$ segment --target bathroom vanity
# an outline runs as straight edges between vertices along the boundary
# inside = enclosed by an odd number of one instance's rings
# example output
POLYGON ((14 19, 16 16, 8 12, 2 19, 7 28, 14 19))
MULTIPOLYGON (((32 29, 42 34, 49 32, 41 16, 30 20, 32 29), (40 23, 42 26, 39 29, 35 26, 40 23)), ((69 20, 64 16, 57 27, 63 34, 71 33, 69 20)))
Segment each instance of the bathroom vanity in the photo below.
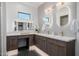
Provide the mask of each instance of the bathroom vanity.
POLYGON ((27 42, 28 48, 31 46, 35 45, 37 47, 46 53, 51 56, 74 56, 75 54, 75 38, 70 37, 58 36, 45 34, 39 33, 31 33, 27 34, 23 34, 9 35, 11 34, 7 35, 7 51, 9 51, 13 50, 18 49, 18 45, 17 47, 19 38, 24 38, 27 42))

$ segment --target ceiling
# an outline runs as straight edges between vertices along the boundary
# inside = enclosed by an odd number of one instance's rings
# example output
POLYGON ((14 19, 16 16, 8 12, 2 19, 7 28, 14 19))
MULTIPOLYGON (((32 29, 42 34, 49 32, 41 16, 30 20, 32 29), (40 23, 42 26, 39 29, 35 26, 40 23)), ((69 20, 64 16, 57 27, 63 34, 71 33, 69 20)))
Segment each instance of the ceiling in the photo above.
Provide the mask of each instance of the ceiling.
POLYGON ((44 3, 45 2, 22 2, 22 4, 27 5, 38 8, 38 7, 44 3))

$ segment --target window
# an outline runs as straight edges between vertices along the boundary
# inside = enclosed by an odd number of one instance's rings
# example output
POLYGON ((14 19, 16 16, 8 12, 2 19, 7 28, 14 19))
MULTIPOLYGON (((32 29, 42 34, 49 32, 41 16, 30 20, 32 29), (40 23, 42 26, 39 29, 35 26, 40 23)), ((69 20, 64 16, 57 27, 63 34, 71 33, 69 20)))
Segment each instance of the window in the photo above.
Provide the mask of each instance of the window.
POLYGON ((15 21, 15 27, 16 25, 15 30, 21 31, 22 30, 32 30, 33 28, 33 23, 31 19, 31 14, 29 13, 22 12, 18 12, 17 14, 17 18, 21 20, 23 20, 18 22, 17 21, 17 25, 15 21))
POLYGON ((18 18, 22 20, 30 20, 31 18, 31 14, 22 12, 18 12, 18 18))

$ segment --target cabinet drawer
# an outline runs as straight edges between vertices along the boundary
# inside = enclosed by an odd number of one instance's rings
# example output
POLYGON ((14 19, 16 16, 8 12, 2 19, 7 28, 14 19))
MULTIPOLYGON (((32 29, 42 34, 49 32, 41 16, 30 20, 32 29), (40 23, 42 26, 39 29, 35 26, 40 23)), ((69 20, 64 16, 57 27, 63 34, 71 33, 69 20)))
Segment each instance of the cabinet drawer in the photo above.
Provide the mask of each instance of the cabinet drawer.
POLYGON ((66 47, 57 46, 57 50, 56 55, 59 56, 66 56, 66 51, 67 53, 66 48, 66 47))
POLYGON ((63 47, 66 47, 66 42, 58 40, 56 40, 56 44, 63 47))
POLYGON ((7 37, 7 51, 14 50, 18 48, 17 39, 17 37, 14 37, 10 36, 12 37, 7 37))
POLYGON ((29 35, 20 35, 19 34, 18 39, 25 38, 29 38, 29 35))
POLYGON ((48 38, 47 41, 48 43, 49 41, 52 45, 53 42, 53 44, 57 42, 55 41, 57 40, 53 39, 48 38))
POLYGON ((57 45, 65 47, 66 46, 66 42, 55 39, 48 39, 47 41, 51 43, 52 45, 52 43, 57 45))
POLYGON ((57 46, 53 43, 47 42, 46 46, 47 48, 47 53, 51 56, 57 55, 56 54, 57 46))

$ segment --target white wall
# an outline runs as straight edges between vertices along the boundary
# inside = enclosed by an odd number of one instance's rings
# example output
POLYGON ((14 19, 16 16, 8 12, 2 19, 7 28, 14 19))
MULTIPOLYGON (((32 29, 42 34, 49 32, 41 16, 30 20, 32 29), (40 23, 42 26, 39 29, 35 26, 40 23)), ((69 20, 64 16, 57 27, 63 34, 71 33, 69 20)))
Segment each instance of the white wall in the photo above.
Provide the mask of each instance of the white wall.
POLYGON ((32 21, 33 20, 35 25, 38 25, 38 21, 37 8, 29 6, 30 5, 26 5, 19 3, 11 2, 7 2, 6 4, 6 8, 7 20, 7 25, 6 23, 7 27, 7 32, 13 32, 14 30, 14 22, 17 18, 17 13, 18 11, 22 12, 31 13, 32 17, 32 21))
MULTIPOLYGON (((41 30, 43 23, 42 17, 43 18, 45 14, 44 12, 45 8, 52 6, 50 5, 55 6, 54 10, 55 9, 53 12, 52 11, 53 16, 52 14, 53 20, 52 18, 53 21, 52 32, 54 32, 55 35, 61 35, 59 34, 61 31, 60 32, 61 28, 57 25, 57 21, 55 20, 59 20, 57 18, 56 12, 57 14, 57 10, 56 8, 55 10, 56 6, 55 7, 56 3, 52 2, 48 2, 46 3, 45 3, 39 7, 38 12, 38 17, 39 21, 38 19, 39 23, 39 26, 41 30)), ((72 22, 75 18, 75 2, 71 2, 69 3, 68 4, 69 9, 70 7, 70 13, 71 11, 70 18, 72 22)), ((64 32, 65 34, 63 35, 68 36, 73 36, 71 37, 75 36, 75 35, 74 31, 71 31, 71 21, 70 23, 65 29, 64 27, 64 32)), ((73 28, 74 30, 74 26, 72 26, 73 28)))
MULTIPOLYGON (((32 19, 34 23, 34 25, 38 25, 38 19, 37 8, 29 6, 30 5, 25 5, 21 3, 17 2, 19 3, 9 2, 7 2, 6 5, 6 13, 7 21, 6 25, 7 29, 7 33, 15 32, 14 31, 14 23, 16 19, 17 21, 17 14, 20 10, 20 12, 30 13, 32 15, 32 19)), ((24 41, 20 43, 22 44, 20 45, 25 46, 24 42, 24 41)))
POLYGON ((76 38, 77 36, 76 44, 76 48, 75 46, 76 50, 75 50, 76 54, 75 52, 76 56, 79 56, 79 1, 76 5, 76 10, 77 8, 76 12, 77 20, 78 27, 77 28, 78 30, 76 34, 77 34, 76 38))
POLYGON ((0 18, 1 22, 1 29, 0 27, 1 31, 1 54, 2 56, 6 56, 6 3, 5 2, 1 2, 1 20, 0 18))
MULTIPOLYGON (((38 8, 38 23, 39 23, 39 26, 41 31, 42 26, 43 26, 43 17, 48 16, 47 14, 45 14, 45 9, 46 9, 52 5, 55 5, 55 2, 50 2, 50 3, 49 2, 45 2, 44 4, 40 5, 40 7, 38 8)), ((52 15, 50 17, 53 19, 53 16, 52 15)), ((52 14, 52 13, 51 13, 52 14)))
POLYGON ((0 3, 0 56, 1 54, 1 1, 0 3))
MULTIPOLYGON (((67 26, 63 27, 63 34, 64 34, 64 36, 72 36, 72 37, 75 36, 74 25, 72 23, 75 20, 75 7, 77 7, 75 6, 75 2, 74 3, 68 3, 64 6, 67 7, 68 10, 68 13, 67 13, 69 16, 68 17, 69 22, 67 26)), ((63 11, 63 13, 60 11, 63 15, 66 14, 66 11, 63 11), (65 12, 65 13, 64 13, 65 12), (64 14, 63 13, 64 13, 64 14)), ((59 20, 60 18, 58 17, 58 15, 57 16, 58 18, 57 20, 59 20)), ((62 15, 59 13, 59 15, 62 15)), ((61 29, 61 27, 60 28, 61 29)), ((60 31, 61 32, 61 31, 60 31)))

